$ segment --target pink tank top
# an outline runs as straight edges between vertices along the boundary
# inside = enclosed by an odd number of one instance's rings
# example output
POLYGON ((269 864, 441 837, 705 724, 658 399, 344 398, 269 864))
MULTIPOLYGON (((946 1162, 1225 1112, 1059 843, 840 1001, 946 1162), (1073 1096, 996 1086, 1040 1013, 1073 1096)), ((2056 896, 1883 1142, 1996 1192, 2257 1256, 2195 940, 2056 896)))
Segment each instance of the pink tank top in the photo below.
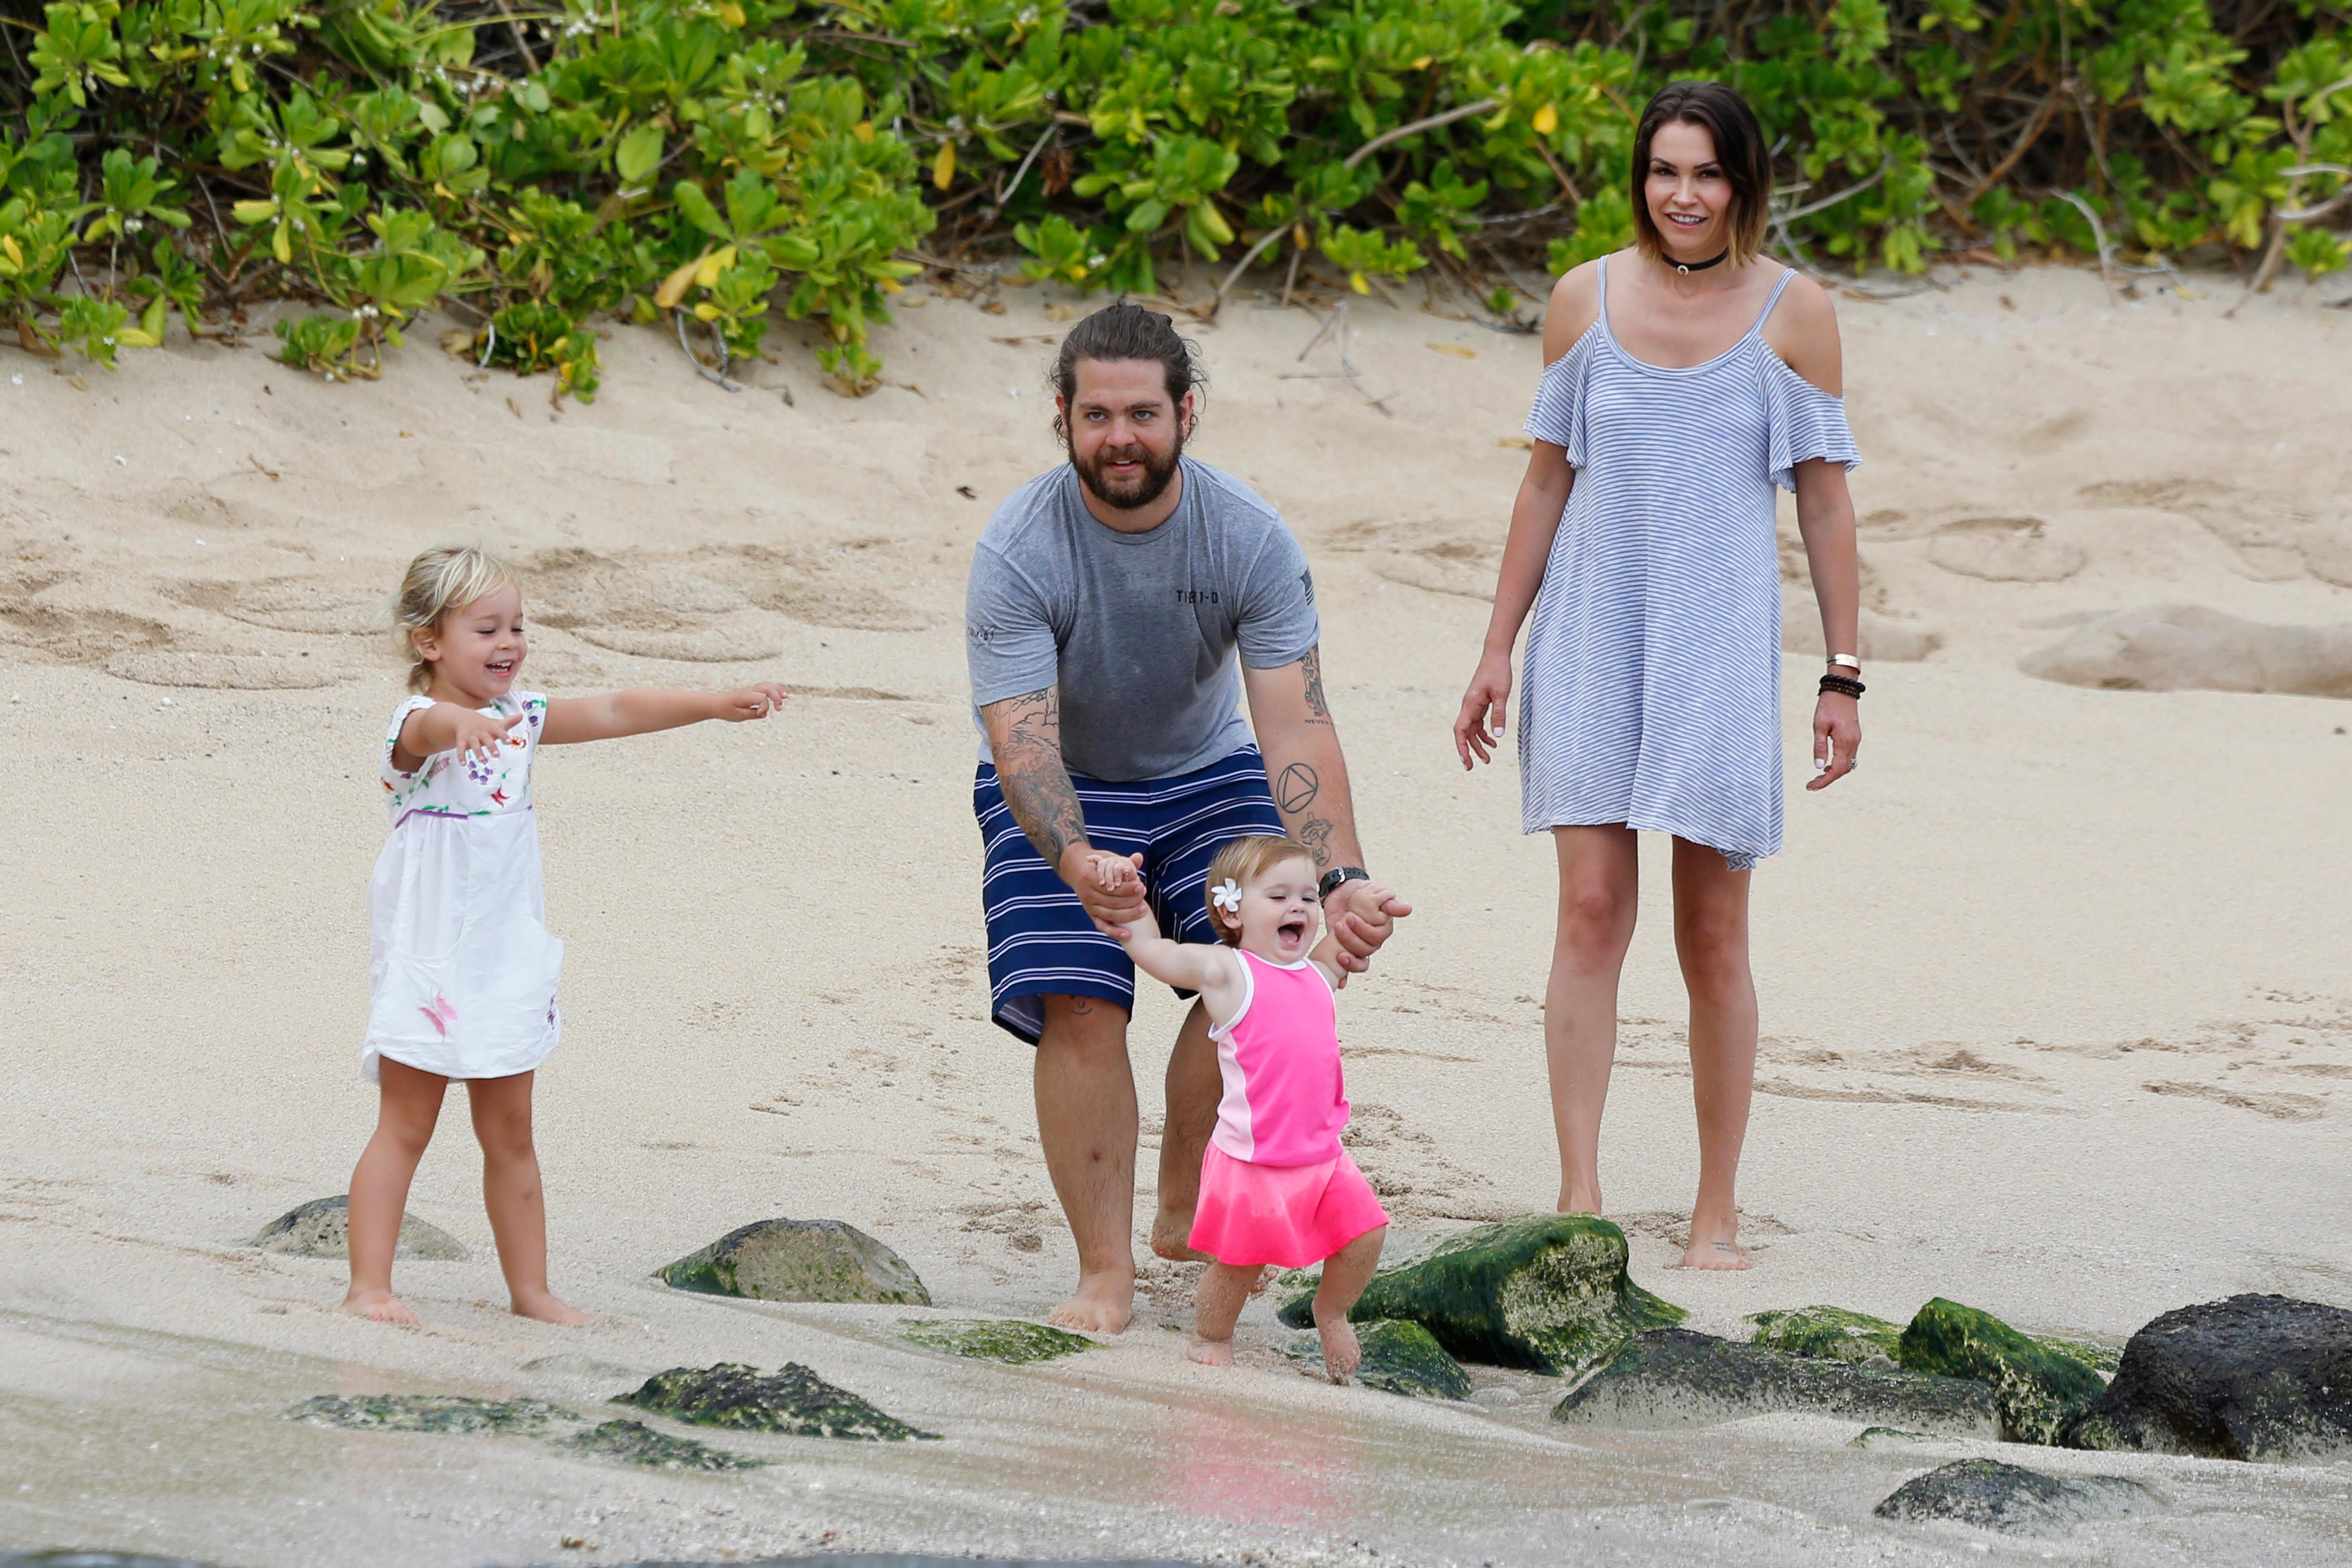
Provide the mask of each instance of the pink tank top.
POLYGON ((1245 979, 1243 1005, 1232 1019, 1210 1031, 1217 1047, 1223 1090, 1212 1142, 1234 1159, 1273 1166, 1312 1165, 1338 1158, 1340 1134, 1349 1116, 1337 1036, 1335 994, 1323 973, 1308 961, 1284 967, 1235 949, 1245 979))

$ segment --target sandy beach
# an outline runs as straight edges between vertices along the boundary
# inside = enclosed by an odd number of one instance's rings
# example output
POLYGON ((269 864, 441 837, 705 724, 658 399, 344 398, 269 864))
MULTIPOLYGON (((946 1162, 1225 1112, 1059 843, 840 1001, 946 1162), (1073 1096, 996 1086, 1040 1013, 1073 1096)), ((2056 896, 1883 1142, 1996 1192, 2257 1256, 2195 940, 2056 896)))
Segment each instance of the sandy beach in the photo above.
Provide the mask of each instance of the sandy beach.
MULTIPOLYGON (((1265 1301, 1245 1312, 1233 1373, 1182 1361, 1192 1268, 1149 1262, 1136 1326, 1099 1350, 1033 1368, 951 1360, 897 1338, 903 1310, 741 1303, 670 1291, 649 1272, 748 1221, 845 1219, 895 1247, 949 1316, 1042 1315, 1076 1272, 1035 1141, 1028 1050, 988 1023, 961 612, 970 546, 1004 493, 1058 460, 1042 369, 1077 299, 1037 287, 976 302, 917 285, 877 340, 887 384, 858 401, 827 392, 791 327, 730 395, 652 330, 614 329, 593 406, 444 357, 422 324, 377 384, 329 385, 245 347, 173 341, 111 374, 0 355, 0 1548, 107 1547, 251 1568, 362 1562, 427 1568, 882 1549, 1276 1563, 2340 1563, 2352 1554, 2352 1470, 2035 1450, 2021 1463, 2144 1479, 2170 1508, 2029 1542, 1876 1521, 1870 1507, 1907 1477, 1992 1443, 1853 1449, 1853 1425, 1783 1415, 1688 1433, 1571 1432, 1546 1419, 1558 1381, 1477 1368, 1478 1404, 1427 1403, 1305 1377, 1265 1301), (384 834, 376 746, 402 689, 383 604, 412 553, 446 539, 488 543, 527 570, 533 689, 784 682, 781 716, 551 754, 537 779, 551 928, 567 942, 564 1041, 537 1089, 555 1289, 599 1316, 577 1331, 509 1318, 478 1194, 478 1160, 454 1098, 409 1206, 468 1246, 472 1260, 401 1266, 421 1333, 341 1316, 342 1267, 247 1246, 269 1218, 341 1187, 375 1114, 356 1067, 369 984, 365 881, 384 834), (524 1394, 585 1410, 666 1366, 798 1361, 945 1440, 884 1446, 727 1434, 769 1468, 716 1477, 636 1472, 509 1437, 334 1433, 279 1417, 315 1394, 524 1394)), ((1720 1333, 1753 1311, 1826 1301, 1901 1321, 1940 1294, 2034 1331, 2118 1343, 2158 1312, 2246 1290, 2352 1306, 2352 314, 2296 282, 2245 303, 2227 276, 2138 277, 2129 298, 2054 268, 1841 307, 1865 568, 1866 768, 1824 795, 1804 794, 1811 660, 1788 660, 1788 847, 1754 883, 1765 1047, 1741 1187, 1752 1272, 1673 1270, 1696 1166, 1661 841, 1650 844, 1602 1160, 1608 1211, 1633 1240, 1634 1277, 1720 1333)), ((1198 334, 1213 380, 1196 452, 1280 506, 1315 564, 1327 678, 1372 864, 1418 910, 1342 1005, 1356 1154, 1403 1231, 1432 1231, 1548 1208, 1558 1184, 1538 1008, 1551 942, 1552 850, 1520 835, 1511 766, 1465 776, 1448 732, 1484 627, 1539 343, 1420 308, 1419 287, 1349 309, 1350 382, 1315 315, 1236 300, 1198 334)), ((1137 1011, 1147 1189, 1174 998, 1157 991, 1137 1011)), ((1791 649, 1819 652, 1792 520, 1783 504, 1791 649)))

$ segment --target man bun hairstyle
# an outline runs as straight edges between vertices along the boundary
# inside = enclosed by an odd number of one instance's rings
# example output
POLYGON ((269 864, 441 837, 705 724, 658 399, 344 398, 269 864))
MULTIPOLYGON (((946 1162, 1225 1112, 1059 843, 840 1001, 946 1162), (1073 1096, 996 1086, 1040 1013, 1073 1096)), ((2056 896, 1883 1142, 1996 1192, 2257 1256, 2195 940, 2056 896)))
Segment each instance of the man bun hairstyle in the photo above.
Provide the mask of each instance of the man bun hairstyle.
POLYGON ((504 561, 473 546, 439 546, 422 552, 410 563, 391 608, 401 651, 412 661, 406 682, 411 692, 423 692, 432 681, 432 664, 421 657, 415 639, 417 633, 436 631, 448 613, 507 586, 520 587, 517 575, 504 561))
POLYGON ((1228 879, 1245 889, 1253 880, 1293 858, 1304 859, 1313 866, 1313 856, 1305 844, 1285 836, 1261 834, 1242 836, 1226 843, 1212 862, 1205 879, 1203 894, 1213 930, 1220 942, 1229 946, 1238 946, 1241 933, 1237 923, 1229 923, 1214 900, 1213 892, 1228 879))
POLYGON ((1723 83, 1703 79, 1670 82, 1650 99, 1638 122, 1630 176, 1635 246, 1643 257, 1659 258, 1664 244, 1650 212, 1645 188, 1654 136, 1665 125, 1684 122, 1707 130, 1713 141, 1717 162, 1732 187, 1733 198, 1729 210, 1729 260, 1735 267, 1751 262, 1763 248, 1773 176, 1769 146, 1753 110, 1737 91, 1723 83))
MULTIPOLYGON (((1171 317, 1124 299, 1082 319, 1063 339, 1050 377, 1052 387, 1066 407, 1076 395, 1076 367, 1080 361, 1142 361, 1157 363, 1161 368, 1170 402, 1180 409, 1186 395, 1196 392, 1207 383, 1195 343, 1179 334, 1171 317)), ((1066 440, 1067 433, 1057 416, 1056 429, 1066 440)))

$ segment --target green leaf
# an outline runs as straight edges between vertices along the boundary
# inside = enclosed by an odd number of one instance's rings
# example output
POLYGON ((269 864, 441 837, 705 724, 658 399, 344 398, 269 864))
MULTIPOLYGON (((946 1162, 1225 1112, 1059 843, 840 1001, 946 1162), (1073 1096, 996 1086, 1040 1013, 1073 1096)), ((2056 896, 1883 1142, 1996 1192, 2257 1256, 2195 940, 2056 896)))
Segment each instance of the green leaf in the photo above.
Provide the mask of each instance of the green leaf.
POLYGON ((647 123, 628 133, 619 142, 614 157, 615 169, 624 183, 630 185, 642 185, 660 165, 664 146, 664 136, 659 125, 647 123))

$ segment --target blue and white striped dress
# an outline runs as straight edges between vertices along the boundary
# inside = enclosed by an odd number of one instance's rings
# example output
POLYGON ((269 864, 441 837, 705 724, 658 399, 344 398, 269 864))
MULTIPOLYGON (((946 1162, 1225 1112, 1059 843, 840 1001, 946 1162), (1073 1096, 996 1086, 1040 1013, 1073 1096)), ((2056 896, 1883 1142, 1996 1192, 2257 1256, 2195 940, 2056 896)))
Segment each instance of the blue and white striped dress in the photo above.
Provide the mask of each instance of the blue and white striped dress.
POLYGON ((1763 340, 1762 328, 1794 273, 1784 273, 1754 327, 1727 352, 1696 367, 1662 369, 1633 359, 1611 334, 1604 260, 1597 320, 1570 350, 1545 369, 1526 432, 1564 448, 1575 479, 1530 619, 1524 660, 1519 741, 1525 832, 1563 826, 1617 825, 1666 832, 1719 850, 1735 870, 1779 851, 1783 832, 1779 686, 1780 612, 1774 485, 1793 489, 1793 465, 1815 458, 1859 465, 1842 403, 1794 373, 1763 340))

